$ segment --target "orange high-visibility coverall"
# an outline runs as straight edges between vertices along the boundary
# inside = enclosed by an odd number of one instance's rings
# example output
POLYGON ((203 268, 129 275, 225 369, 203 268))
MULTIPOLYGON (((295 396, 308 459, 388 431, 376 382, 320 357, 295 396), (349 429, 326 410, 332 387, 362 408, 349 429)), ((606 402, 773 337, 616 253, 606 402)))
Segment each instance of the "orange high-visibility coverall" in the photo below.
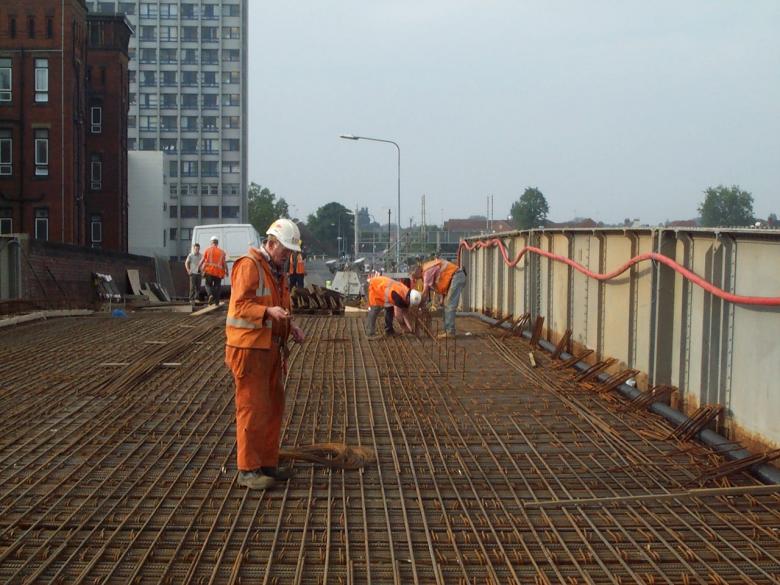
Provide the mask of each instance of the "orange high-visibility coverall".
POLYGON ((290 311, 290 298, 285 275, 274 268, 264 250, 251 248, 249 255, 238 258, 233 267, 231 296, 226 325, 226 363, 232 371, 236 387, 235 402, 236 406, 237 465, 240 471, 250 471, 265 467, 276 467, 278 463, 280 432, 285 400, 284 391, 283 352, 290 329, 288 321, 279 322, 266 318, 266 309, 272 306, 281 306, 290 311))

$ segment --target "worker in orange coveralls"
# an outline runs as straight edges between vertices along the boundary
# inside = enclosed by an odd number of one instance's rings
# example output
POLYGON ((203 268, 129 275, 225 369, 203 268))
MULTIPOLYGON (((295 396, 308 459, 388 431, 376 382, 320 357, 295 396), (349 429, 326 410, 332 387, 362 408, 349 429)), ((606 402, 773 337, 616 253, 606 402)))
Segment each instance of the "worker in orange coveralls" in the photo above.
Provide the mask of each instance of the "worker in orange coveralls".
POLYGON ((233 374, 236 387, 236 418, 238 485, 253 489, 267 489, 277 481, 283 481, 292 477, 292 468, 279 468, 279 444, 284 402, 284 376, 286 369, 287 341, 289 334, 297 343, 303 343, 304 332, 292 322, 289 290, 284 266, 293 251, 300 252, 300 233, 296 224, 288 219, 278 219, 267 230, 267 238, 259 248, 250 248, 248 254, 238 259, 233 265, 232 288, 226 325, 226 362, 233 374))
POLYGON ((389 336, 394 335, 393 322, 394 317, 411 333, 414 329, 414 322, 408 310, 420 304, 421 294, 418 290, 412 290, 404 284, 385 276, 375 275, 368 281, 368 304, 369 308, 366 321, 366 333, 369 340, 379 339, 375 332, 377 316, 384 307, 385 313, 385 334, 389 336))

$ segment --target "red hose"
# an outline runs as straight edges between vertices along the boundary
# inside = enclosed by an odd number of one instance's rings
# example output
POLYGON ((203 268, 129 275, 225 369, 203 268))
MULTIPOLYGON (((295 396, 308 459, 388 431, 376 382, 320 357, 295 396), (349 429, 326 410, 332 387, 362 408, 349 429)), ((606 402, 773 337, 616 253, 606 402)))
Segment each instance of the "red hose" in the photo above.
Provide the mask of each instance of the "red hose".
POLYGON ((780 297, 763 297, 738 295, 722 290, 686 268, 667 256, 652 252, 641 254, 636 256, 618 268, 606 274, 593 272, 569 258, 555 254, 533 246, 527 246, 520 250, 514 260, 510 260, 506 248, 501 240, 497 238, 488 240, 477 241, 472 244, 462 240, 458 249, 458 264, 460 264, 461 253, 464 248, 469 251, 479 248, 499 247, 505 263, 510 267, 515 267, 528 251, 566 264, 589 277, 601 281, 606 281, 614 278, 626 271, 632 266, 646 260, 655 260, 673 269, 687 279, 713 295, 726 301, 738 304, 766 306, 780 306, 780 297))

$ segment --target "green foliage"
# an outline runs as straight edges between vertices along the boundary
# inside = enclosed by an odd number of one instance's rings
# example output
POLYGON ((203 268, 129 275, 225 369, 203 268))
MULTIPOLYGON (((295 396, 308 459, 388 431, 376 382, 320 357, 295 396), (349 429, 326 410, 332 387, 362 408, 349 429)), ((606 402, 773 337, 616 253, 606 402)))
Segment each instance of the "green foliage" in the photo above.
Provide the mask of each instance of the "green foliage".
POLYGON ((262 187, 255 183, 251 183, 248 190, 248 211, 249 221, 260 234, 264 234, 273 221, 281 217, 289 217, 289 211, 287 202, 282 198, 277 199, 276 195, 267 188, 262 187))
POLYGON ((336 255, 338 250, 338 237, 341 236, 341 252, 349 254, 352 250, 354 239, 354 215, 344 206, 336 202, 331 202, 317 209, 315 213, 308 216, 307 227, 318 242, 318 245, 313 242, 313 251, 327 254, 336 255))
POLYGON ((749 192, 741 190, 736 184, 729 188, 720 185, 704 190, 705 198, 698 208, 701 218, 702 225, 706 227, 729 226, 748 226, 754 224, 753 207, 753 197, 749 192))
POLYGON ((536 228, 545 224, 547 216, 549 212, 549 206, 542 192, 537 187, 527 187, 518 201, 513 204, 511 210, 512 221, 518 229, 529 229, 536 228))

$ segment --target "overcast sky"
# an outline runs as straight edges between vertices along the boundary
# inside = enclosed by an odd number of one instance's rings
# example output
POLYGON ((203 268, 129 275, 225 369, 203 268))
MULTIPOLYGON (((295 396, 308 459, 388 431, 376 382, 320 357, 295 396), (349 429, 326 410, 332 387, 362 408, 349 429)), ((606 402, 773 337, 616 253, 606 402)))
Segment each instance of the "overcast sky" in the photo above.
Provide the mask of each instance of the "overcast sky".
POLYGON ((401 146, 402 222, 419 221, 421 194, 427 195, 427 223, 485 213, 485 196, 494 195, 496 219, 504 217, 526 186, 538 186, 550 204, 550 219, 560 221, 583 215, 610 223, 637 217, 648 223, 695 217, 706 186, 734 183, 753 193, 757 217, 780 211, 780 1, 675 1, 369 0, 249 1, 249 178, 288 200, 294 213, 302 218, 330 200, 367 207, 381 221, 386 221, 388 206, 396 217, 396 149, 390 144, 339 140, 339 134, 348 133, 394 140, 401 146))

